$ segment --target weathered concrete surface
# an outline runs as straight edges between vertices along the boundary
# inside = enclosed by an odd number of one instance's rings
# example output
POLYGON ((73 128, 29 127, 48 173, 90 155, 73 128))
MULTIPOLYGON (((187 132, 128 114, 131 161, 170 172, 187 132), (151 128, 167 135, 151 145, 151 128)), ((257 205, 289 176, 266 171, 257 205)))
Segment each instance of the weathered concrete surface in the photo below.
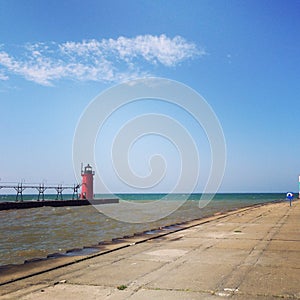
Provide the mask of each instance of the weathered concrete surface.
POLYGON ((0 299, 7 299, 142 299, 220 299, 225 297, 232 299, 276 299, 281 298, 300 299, 300 202, 296 201, 291 208, 288 203, 271 204, 234 212, 221 217, 214 217, 204 221, 194 221, 185 229, 123 248, 67 266, 0 286, 0 299), (117 289, 123 285, 125 290, 117 289))

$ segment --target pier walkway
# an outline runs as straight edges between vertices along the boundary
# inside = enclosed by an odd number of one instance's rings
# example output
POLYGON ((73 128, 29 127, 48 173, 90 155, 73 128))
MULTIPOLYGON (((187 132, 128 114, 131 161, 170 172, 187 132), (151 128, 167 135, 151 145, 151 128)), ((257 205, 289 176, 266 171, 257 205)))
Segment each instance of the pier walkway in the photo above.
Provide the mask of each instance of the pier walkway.
POLYGON ((300 299, 300 201, 296 200, 291 207, 285 202, 252 207, 188 223, 176 231, 152 236, 143 236, 126 237, 115 246, 107 245, 107 251, 89 258, 33 276, 0 285, 0 299, 163 299, 220 299, 224 298, 242 300, 262 299, 300 299))
POLYGON ((16 201, 20 201, 23 202, 23 192, 27 189, 32 190, 36 190, 38 193, 37 197, 37 201, 43 200, 44 202, 45 198, 45 191, 48 190, 55 190, 57 194, 56 196, 56 200, 63 200, 63 191, 69 189, 73 190, 72 200, 79 200, 78 191, 80 187, 80 184, 68 185, 64 185, 60 184, 56 185, 48 185, 48 186, 43 183, 39 184, 28 184, 20 183, 14 184, 16 183, 12 184, 1 184, 0 186, 0 190, 3 189, 7 189, 11 190, 12 189, 16 191, 16 201))

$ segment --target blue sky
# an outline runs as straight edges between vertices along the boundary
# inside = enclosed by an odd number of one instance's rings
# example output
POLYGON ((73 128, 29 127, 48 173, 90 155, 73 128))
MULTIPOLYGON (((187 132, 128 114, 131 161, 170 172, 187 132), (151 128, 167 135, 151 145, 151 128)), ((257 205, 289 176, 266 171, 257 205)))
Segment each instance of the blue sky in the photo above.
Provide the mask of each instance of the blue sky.
MULTIPOLYGON (((74 133, 80 117, 87 105, 101 92, 125 80, 146 76, 164 77, 184 83, 203 96, 217 115, 222 126, 227 145, 227 165, 220 192, 284 192, 288 190, 298 191, 297 181, 300 170, 299 150, 300 146, 298 121, 300 108, 299 95, 300 1, 49 1, 33 1, 1 0, 0 5, 0 68, 1 138, 0 177, 2 182, 23 180, 30 182, 73 183, 75 179, 72 162, 72 148, 74 133)), ((140 154, 157 150, 156 145, 164 145, 162 153, 177 166, 176 154, 167 141, 155 143, 150 136, 144 147, 141 141, 133 151, 132 167, 145 176, 139 168, 147 158, 140 154)), ((194 128, 190 130, 202 152, 201 161, 211 160, 200 129, 194 128)), ((148 101, 143 108, 133 107, 135 114, 146 111, 167 113, 168 109, 148 101)), ((171 177, 168 182, 158 185, 161 192, 174 180, 175 167, 165 174, 171 177)), ((175 110, 173 116, 184 122, 186 115, 175 110)), ((117 181, 113 185, 114 191, 127 191, 117 181)), ((118 112, 130 118, 131 113, 125 111, 118 112)), ((193 127, 193 122, 186 121, 186 127, 193 127)), ((204 182, 199 182, 198 191, 202 188, 204 182)), ((102 158, 101 148, 96 155, 102 158)))

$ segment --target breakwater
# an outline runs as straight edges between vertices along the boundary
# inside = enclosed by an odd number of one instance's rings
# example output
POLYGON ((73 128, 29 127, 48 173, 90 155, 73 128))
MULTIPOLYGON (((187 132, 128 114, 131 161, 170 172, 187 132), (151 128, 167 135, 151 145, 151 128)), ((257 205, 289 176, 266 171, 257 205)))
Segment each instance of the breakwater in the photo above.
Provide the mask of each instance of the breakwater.
POLYGON ((75 206, 97 205, 104 204, 118 203, 119 201, 117 198, 115 199, 95 199, 90 202, 91 201, 85 200, 55 200, 35 201, 31 201, 11 202, 13 201, 5 202, 0 202, 0 210, 21 209, 35 208, 48 206, 53 207, 75 206))

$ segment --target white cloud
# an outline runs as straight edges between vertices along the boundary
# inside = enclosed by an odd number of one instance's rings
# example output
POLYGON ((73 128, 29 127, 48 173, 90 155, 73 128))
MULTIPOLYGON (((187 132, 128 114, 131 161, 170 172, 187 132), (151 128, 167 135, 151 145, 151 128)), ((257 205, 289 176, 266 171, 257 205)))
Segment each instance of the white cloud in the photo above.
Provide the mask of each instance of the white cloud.
MULTIPOLYGON (((27 44, 23 47, 24 51, 20 54, 10 54, 4 51, 0 51, 0 65, 7 74, 12 74, 21 76, 28 80, 43 85, 53 85, 53 82, 60 79, 67 79, 85 81, 118 82, 137 77, 148 75, 153 65, 165 67, 173 67, 186 60, 205 55, 205 51, 197 48, 195 44, 187 41, 183 38, 179 36, 170 38, 165 35, 156 36, 150 35, 145 35, 132 38, 120 37, 116 39, 112 39, 92 40, 77 42, 70 41, 60 44, 53 42, 43 43, 27 44)), ((9 78, 0 69, 0 79, 5 80, 9 78)))
POLYGON ((10 78, 6 75, 4 73, 1 69, 0 71, 0 80, 4 81, 9 79, 10 78))

